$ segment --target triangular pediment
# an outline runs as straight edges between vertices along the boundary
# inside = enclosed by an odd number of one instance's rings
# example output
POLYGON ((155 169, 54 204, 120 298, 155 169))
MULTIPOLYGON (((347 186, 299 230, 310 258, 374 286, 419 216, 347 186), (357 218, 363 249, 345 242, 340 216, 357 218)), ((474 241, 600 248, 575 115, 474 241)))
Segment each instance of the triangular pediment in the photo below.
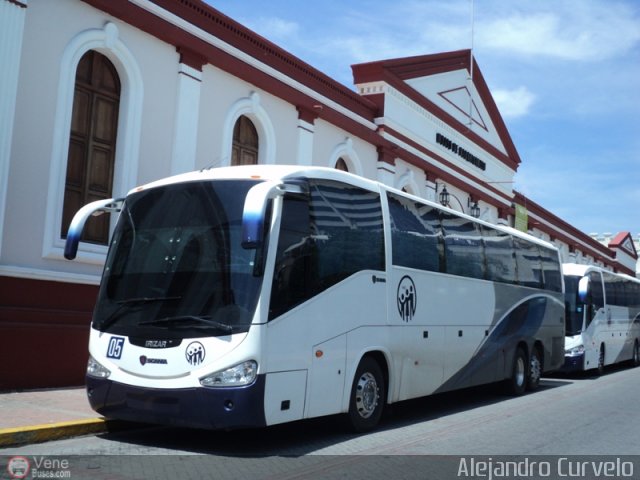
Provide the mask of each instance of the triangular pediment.
POLYGON ((631 234, 628 232, 621 232, 616 235, 613 240, 609 243, 608 247, 614 250, 620 250, 624 252, 633 258, 637 260, 638 258, 638 254, 633 241, 631 234))
MULTIPOLYGON (((378 82, 383 82, 396 90, 411 101, 416 103, 455 130, 515 170, 520 162, 520 158, 481 72, 468 49, 454 52, 388 60, 352 66, 356 85, 374 85, 378 82)), ((385 110, 385 116, 389 116, 393 113, 385 110)), ((396 119, 397 124, 403 119, 396 119)))
POLYGON ((403 80, 406 84, 415 90, 427 100, 441 109, 464 128, 473 132, 504 154, 508 153, 500 133, 499 127, 494 124, 489 110, 485 104, 485 99, 479 94, 466 69, 459 70, 403 80))

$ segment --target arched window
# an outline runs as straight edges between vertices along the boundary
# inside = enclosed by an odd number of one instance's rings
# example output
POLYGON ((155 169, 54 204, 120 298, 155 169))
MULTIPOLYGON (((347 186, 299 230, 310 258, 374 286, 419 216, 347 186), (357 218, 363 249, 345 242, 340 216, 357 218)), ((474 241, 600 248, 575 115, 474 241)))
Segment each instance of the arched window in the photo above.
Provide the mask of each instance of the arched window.
POLYGON ((258 148, 259 142, 256 128, 248 117, 241 115, 235 123, 233 134, 232 157, 231 165, 252 165, 258 163, 258 148))
MULTIPOLYGON (((120 99, 120 80, 113 64, 103 55, 90 49, 80 60, 76 72, 65 187, 61 236, 65 237, 71 220, 76 211, 85 204, 97 200, 110 198, 112 195, 118 115, 120 99)), ((91 243, 107 244, 109 235, 109 215, 89 218, 82 240, 91 243)))
POLYGON ((335 169, 347 172, 349 171, 348 166, 345 160, 341 157, 336 161, 335 169))

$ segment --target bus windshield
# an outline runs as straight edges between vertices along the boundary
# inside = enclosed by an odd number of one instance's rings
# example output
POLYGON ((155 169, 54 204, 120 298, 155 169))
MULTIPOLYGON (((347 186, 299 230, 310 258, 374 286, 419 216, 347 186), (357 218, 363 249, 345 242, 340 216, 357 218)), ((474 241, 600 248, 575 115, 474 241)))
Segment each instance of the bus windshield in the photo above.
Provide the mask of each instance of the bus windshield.
POLYGON ((242 214, 246 193, 257 182, 246 180, 223 180, 174 184, 141 191, 128 196, 116 226, 106 263, 92 325, 99 330, 123 335, 171 339, 226 335, 247 331, 252 321, 262 281, 261 270, 256 264, 261 249, 248 250, 241 247, 242 214))
POLYGON ((582 333, 584 313, 584 304, 578 299, 578 285, 581 277, 577 276, 565 276, 565 297, 566 319, 566 336, 573 336, 582 333))

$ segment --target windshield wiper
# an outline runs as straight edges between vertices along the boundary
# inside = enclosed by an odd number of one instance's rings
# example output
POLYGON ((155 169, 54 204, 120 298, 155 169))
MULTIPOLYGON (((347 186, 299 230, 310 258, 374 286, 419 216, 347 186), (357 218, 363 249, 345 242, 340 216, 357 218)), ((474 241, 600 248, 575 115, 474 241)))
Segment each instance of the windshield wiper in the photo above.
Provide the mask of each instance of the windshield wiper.
POLYGON ((181 315, 179 316, 174 316, 140 322, 138 325, 152 325, 163 326, 161 325, 189 328, 198 328, 213 327, 221 331, 229 333, 233 332, 233 326, 214 320, 209 316, 185 315, 181 315), (197 323, 194 326, 192 322, 197 323))
POLYGON ((105 319, 100 323, 98 328, 103 331, 114 323, 127 311, 124 307, 141 306, 150 303, 165 301, 178 300, 183 297, 177 296, 172 296, 170 297, 140 297, 132 298, 116 301, 118 307, 105 319))
POLYGON ((169 297, 138 297, 121 300, 114 302, 121 305, 136 304, 142 304, 156 302, 161 301, 178 300, 183 297, 177 296, 173 296, 169 297))

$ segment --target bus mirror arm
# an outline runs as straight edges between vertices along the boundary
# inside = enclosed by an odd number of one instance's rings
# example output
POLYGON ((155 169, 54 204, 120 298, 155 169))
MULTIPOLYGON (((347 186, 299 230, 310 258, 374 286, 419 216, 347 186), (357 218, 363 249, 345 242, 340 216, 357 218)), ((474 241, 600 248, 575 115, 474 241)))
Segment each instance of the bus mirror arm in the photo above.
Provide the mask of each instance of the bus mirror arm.
POLYGON ((79 242, 83 232, 86 221, 92 215, 96 216, 106 212, 112 213, 121 211, 122 205, 125 199, 121 198, 115 199, 108 199, 95 201, 85 205, 75 214, 68 229, 64 252, 64 257, 70 261, 76 258, 79 242))
POLYGON ((246 249, 257 249, 263 239, 267 205, 269 200, 288 193, 297 194, 306 194, 307 190, 303 184, 298 182, 292 183, 283 183, 275 181, 267 181, 254 186, 249 190, 245 199, 242 221, 242 247, 246 249))

